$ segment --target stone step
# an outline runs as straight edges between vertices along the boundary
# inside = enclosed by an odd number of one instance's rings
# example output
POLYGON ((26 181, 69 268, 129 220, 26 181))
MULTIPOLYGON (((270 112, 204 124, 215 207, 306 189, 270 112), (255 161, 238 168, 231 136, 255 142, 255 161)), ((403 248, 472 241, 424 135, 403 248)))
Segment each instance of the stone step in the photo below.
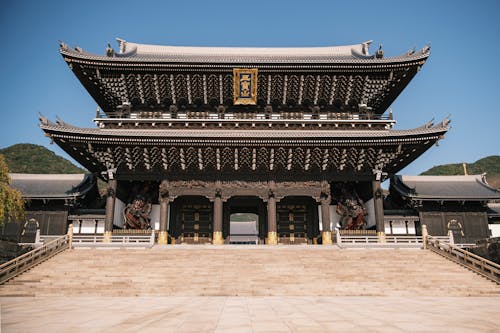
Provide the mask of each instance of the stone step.
POLYGON ((500 295, 500 287, 480 276, 432 252, 414 249, 350 249, 291 247, 264 247, 244 249, 233 247, 158 247, 150 249, 77 249, 66 251, 35 267, 0 287, 0 296, 11 295, 48 295, 69 296, 74 295, 129 296, 142 295, 146 296, 191 295, 272 295, 276 296, 329 295, 380 295, 477 296, 500 295))

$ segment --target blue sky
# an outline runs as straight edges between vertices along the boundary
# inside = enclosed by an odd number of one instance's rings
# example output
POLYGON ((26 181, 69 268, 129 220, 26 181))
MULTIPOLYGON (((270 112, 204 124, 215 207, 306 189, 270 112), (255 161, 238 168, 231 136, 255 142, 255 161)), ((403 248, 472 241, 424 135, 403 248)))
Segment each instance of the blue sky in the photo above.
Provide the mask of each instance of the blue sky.
POLYGON ((500 155, 499 112, 495 98, 500 94, 500 19, 500 1, 363 1, 259 1, 128 1, 39 1, 3 0, 0 5, 0 37, 2 45, 0 56, 0 99, 1 103, 0 148, 24 142, 43 145, 61 155, 68 157, 38 129, 38 112, 53 120, 58 116, 68 123, 83 127, 93 127, 96 104, 66 65, 58 52, 58 39, 72 46, 79 46, 90 52, 103 54, 108 41, 116 48, 115 37, 135 42, 174 45, 239 46, 318 46, 352 44, 373 39, 372 52, 382 43, 387 56, 401 54, 414 47, 418 49, 431 42, 431 56, 423 68, 392 106, 398 129, 416 128, 433 118, 439 121, 451 113, 452 127, 443 140, 401 172, 405 174, 418 174, 435 165, 447 163, 470 162, 489 155, 500 155))

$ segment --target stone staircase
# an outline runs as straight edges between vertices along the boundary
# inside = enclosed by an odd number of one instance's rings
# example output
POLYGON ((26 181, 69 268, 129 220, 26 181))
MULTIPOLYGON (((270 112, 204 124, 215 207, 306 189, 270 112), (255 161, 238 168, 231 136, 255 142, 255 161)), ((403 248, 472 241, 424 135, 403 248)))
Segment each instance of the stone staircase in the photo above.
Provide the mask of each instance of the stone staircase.
POLYGON ((82 248, 67 250, 0 286, 0 297, 13 296, 315 296, 500 296, 500 286, 432 252, 415 249, 340 249, 333 247, 307 246, 277 246, 273 247, 257 246, 192 246, 180 245, 176 246, 159 246, 149 249, 98 249, 82 248))

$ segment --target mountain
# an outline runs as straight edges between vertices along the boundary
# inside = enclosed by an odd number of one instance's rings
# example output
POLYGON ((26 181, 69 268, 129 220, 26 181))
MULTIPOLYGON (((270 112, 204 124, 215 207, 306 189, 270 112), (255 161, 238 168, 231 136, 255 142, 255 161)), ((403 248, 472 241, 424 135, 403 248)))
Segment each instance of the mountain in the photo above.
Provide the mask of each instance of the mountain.
POLYGON ((47 174, 84 173, 87 171, 76 166, 64 158, 57 155, 43 146, 31 144, 16 144, 6 148, 0 149, 0 154, 4 155, 11 173, 31 173, 40 174, 49 173, 47 174))
MULTIPOLYGON (((487 173, 486 178, 490 186, 496 188, 500 188, 500 156, 496 155, 483 158, 473 163, 466 163, 467 171, 468 174, 478 174, 487 173)), ((428 170, 422 173, 421 175, 463 175, 464 171, 462 163, 455 164, 447 164, 443 165, 435 166, 428 170)))

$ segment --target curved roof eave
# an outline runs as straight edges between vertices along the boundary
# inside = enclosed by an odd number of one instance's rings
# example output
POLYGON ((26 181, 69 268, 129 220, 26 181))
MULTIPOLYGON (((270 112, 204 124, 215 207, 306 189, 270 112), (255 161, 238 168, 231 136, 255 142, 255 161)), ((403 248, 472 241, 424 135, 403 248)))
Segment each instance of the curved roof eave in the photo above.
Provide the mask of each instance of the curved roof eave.
POLYGON ((112 56, 94 54, 84 51, 80 48, 72 49, 63 43, 59 51, 63 56, 86 61, 98 61, 110 64, 141 63, 192 63, 253 64, 348 64, 371 65, 425 61, 430 54, 430 49, 426 47, 419 51, 406 53, 398 56, 378 58, 369 54, 363 48, 366 42, 357 45, 322 47, 286 48, 253 48, 207 47, 160 46, 141 44, 136 44, 136 51, 127 50, 123 53, 117 53, 112 56), (148 51, 138 51, 140 47, 148 51), (155 48, 159 50, 154 52, 155 48))

